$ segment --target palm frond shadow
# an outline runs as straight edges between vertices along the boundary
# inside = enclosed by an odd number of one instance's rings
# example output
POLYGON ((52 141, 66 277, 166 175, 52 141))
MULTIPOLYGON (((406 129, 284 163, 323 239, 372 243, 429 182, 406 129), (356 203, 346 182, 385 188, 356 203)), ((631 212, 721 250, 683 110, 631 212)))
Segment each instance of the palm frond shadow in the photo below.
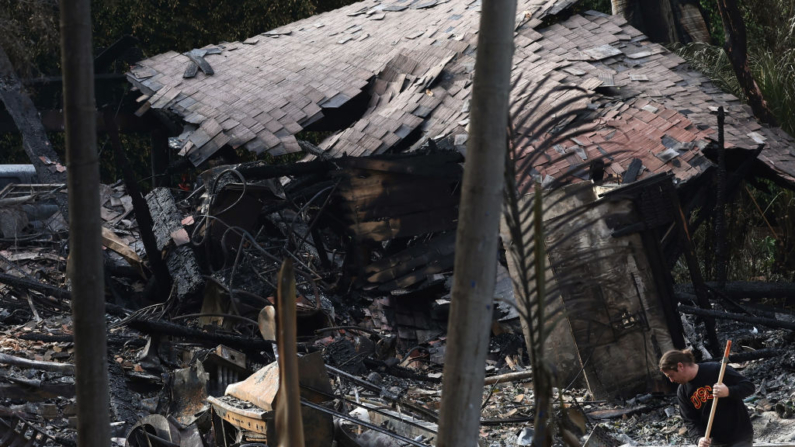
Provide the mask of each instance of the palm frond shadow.
MULTIPOLYGON (((585 319, 594 300, 584 292, 584 279, 576 273, 586 271, 589 263, 608 261, 621 253, 614 247, 581 247, 577 236, 597 225, 600 219, 592 213, 595 203, 572 207, 574 197, 586 192, 592 194, 592 183, 578 181, 598 163, 604 164, 616 152, 599 156, 576 165, 555 178, 543 178, 540 169, 571 156, 561 145, 567 141, 593 131, 593 113, 587 106, 591 98, 588 92, 578 87, 556 85, 548 78, 534 84, 528 82, 521 87, 519 78, 514 84, 514 101, 511 107, 505 175, 504 206, 504 222, 510 241, 505 241, 511 267, 516 304, 511 303, 523 319, 534 379, 535 409, 535 427, 534 446, 550 446, 554 436, 560 436, 564 441, 577 438, 564 432, 562 420, 553 413, 552 387, 559 387, 553 365, 545 358, 544 349, 556 325, 574 316, 585 319), (551 263, 548 252, 558 252, 551 263), (561 297, 566 294, 566 305, 561 297)), ((609 286, 610 278, 588 278, 609 286)))

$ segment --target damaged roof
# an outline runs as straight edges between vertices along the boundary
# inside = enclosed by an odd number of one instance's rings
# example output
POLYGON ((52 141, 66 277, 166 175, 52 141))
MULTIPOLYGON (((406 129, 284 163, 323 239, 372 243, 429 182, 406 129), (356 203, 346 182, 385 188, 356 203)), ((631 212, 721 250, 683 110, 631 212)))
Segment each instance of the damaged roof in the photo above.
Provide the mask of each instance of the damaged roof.
MULTIPOLYGON (((183 54, 170 52, 145 60, 131 70, 128 78, 141 89, 150 108, 166 110, 181 117, 186 125, 182 153, 198 166, 226 144, 259 153, 279 155, 301 151, 294 135, 325 116, 331 116, 354 97, 364 94, 369 102, 360 120, 321 143, 320 147, 333 157, 379 154, 394 148, 418 148, 425 140, 447 138, 462 151, 465 144, 480 7, 480 0, 391 0, 378 3, 362 2, 287 25, 240 42, 211 46, 183 54)), ((537 178, 555 178, 590 159, 622 150, 607 159, 607 173, 622 177, 636 158, 635 167, 642 166, 638 178, 661 172, 672 172, 680 182, 690 180, 712 165, 700 151, 717 137, 716 107, 726 108, 726 148, 755 149, 760 142, 767 145, 759 158, 784 179, 795 184, 795 140, 778 129, 760 125, 737 98, 720 90, 702 74, 692 70, 684 60, 649 40, 622 18, 594 12, 574 16, 540 30, 541 19, 569 7, 575 0, 519 1, 515 43, 514 80, 520 77, 519 87, 544 81, 544 91, 557 86, 580 86, 594 96, 572 105, 590 109, 589 118, 569 124, 587 132, 554 148, 552 155, 536 162, 537 178)), ((550 109, 575 92, 552 95, 540 109, 550 109)))

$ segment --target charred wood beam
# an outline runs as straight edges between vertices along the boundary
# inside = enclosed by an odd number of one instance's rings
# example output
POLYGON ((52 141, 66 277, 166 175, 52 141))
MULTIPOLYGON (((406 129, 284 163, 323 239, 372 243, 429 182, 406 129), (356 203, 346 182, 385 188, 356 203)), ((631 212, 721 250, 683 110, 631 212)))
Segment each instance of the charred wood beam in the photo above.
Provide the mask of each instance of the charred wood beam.
MULTIPOLYGON (((149 115, 138 117, 131 113, 119 112, 115 117, 118 128, 122 133, 132 133, 136 132, 145 133, 152 131, 152 129, 161 127, 160 122, 154 119, 149 115)), ((64 132, 63 112, 58 110, 42 110, 38 113, 45 132, 64 132)), ((0 134, 5 133, 17 133, 19 130, 9 116, 0 111, 0 134)), ((103 113, 97 112, 97 122, 96 124, 97 132, 106 132, 103 113)))
POLYGON ((781 355, 785 352, 783 350, 767 348, 754 351, 746 352, 735 354, 729 356, 729 362, 736 363, 767 358, 773 358, 781 355))
POLYGON ((653 273, 653 278, 661 301, 663 305, 663 312, 671 337, 673 345, 677 349, 685 349, 684 330, 681 319, 675 310, 676 301, 671 272, 667 267, 660 241, 659 230, 655 229, 654 230, 641 232, 640 235, 647 253, 647 258, 653 273))
MULTIPOLYGON (((30 333, 24 333, 16 337, 22 340, 36 341, 40 341, 48 343, 74 343, 74 336, 65 334, 61 335, 30 333)), ((125 345, 133 347, 144 347, 146 344, 146 339, 142 338, 108 335, 108 345, 125 345)))
MULTIPOLYGON (((48 77, 41 77, 20 79, 25 86, 35 87, 48 86, 53 86, 60 90, 62 89, 63 78, 60 76, 52 76, 48 77)), ((128 83, 126 74, 112 73, 107 74, 96 74, 94 79, 96 83, 100 83, 119 84, 124 85, 128 83)))
POLYGON ((68 375, 74 375, 74 365, 66 363, 62 363, 41 361, 31 360, 5 354, 0 353, 0 364, 4 364, 16 366, 22 368, 26 368, 60 373, 68 375))
POLYGON ((722 290, 725 285, 727 261, 726 256, 726 233, 725 229, 726 225, 725 207, 726 203, 726 186, 727 188, 724 134, 725 113, 722 105, 718 110, 718 166, 716 196, 715 235, 715 257, 716 277, 718 284, 718 290, 722 290))
MULTIPOLYGON (((734 300, 719 292, 714 294, 723 300, 724 304, 728 304, 727 308, 731 308, 732 311, 737 311, 752 315, 754 314, 734 300)), ((680 292, 675 295, 678 302, 689 302, 694 304, 698 301, 696 295, 685 293, 680 292)), ((712 289, 711 292, 716 292, 716 290, 712 289)))
POLYGON ((769 318, 761 318, 738 314, 702 309, 690 306, 680 304, 677 309, 683 313, 714 318, 727 319, 735 321, 751 323, 774 328, 791 330, 795 330, 795 323, 769 318))
MULTIPOLYGON (((695 292, 698 299, 698 305, 706 310, 710 308, 708 296, 708 292, 705 286, 700 267, 688 229, 688 223, 682 210, 675 188, 669 187, 669 195, 674 216, 672 216, 677 227, 680 238, 680 243, 686 259, 691 278, 695 287, 695 292)), ((706 327, 707 333, 708 348, 713 356, 717 358, 719 354, 720 348, 716 332, 714 319, 705 315, 704 322, 706 327)))
POLYGON ((154 223, 148 205, 141 192, 123 149, 119 135, 112 113, 108 111, 104 114, 105 126, 108 132, 114 152, 115 161, 121 168, 126 191, 130 195, 136 219, 139 225, 140 235, 155 277, 157 284, 158 295, 163 296, 171 285, 171 277, 169 271, 158 247, 153 230, 154 223))
MULTIPOLYGON (((22 290, 33 290, 65 300, 71 300, 71 293, 67 290, 41 283, 1 273, 0 274, 0 283, 22 290)), ((106 303, 106 310, 108 314, 119 316, 127 316, 129 311, 120 306, 114 305, 110 303, 106 303)))
MULTIPOLYGON (((727 282, 723 293, 727 296, 734 299, 751 298, 749 299, 777 298, 790 298, 795 296, 795 283, 783 282, 774 283, 764 282, 749 282, 739 281, 737 282, 727 282)), ((693 293, 694 288, 692 284, 682 284, 676 287, 683 292, 693 293)), ((717 287, 717 282, 707 282, 705 286, 713 288, 717 287)))
MULTIPOLYGON (((38 116, 38 112, 30 98, 24 90, 5 51, 0 47, 0 99, 5 105, 7 111, 11 116, 23 138, 23 148, 35 169, 40 182, 51 184, 67 184, 67 177, 65 171, 61 172, 54 168, 59 159, 48 139, 44 128, 38 116)), ((54 198, 65 221, 69 222, 68 205, 68 196, 61 194, 56 194, 54 198)))
POLYGON ((18 399, 30 402, 42 401, 59 397, 70 398, 75 397, 75 385, 68 383, 35 383, 40 381, 14 379, 15 384, 0 384, 0 398, 7 399, 18 399))
POLYGON ((211 345, 223 344, 236 349, 246 352, 255 352, 259 354, 262 351, 271 351, 274 342, 260 339, 250 338, 219 334, 213 334, 175 324, 162 321, 151 321, 134 319, 127 323, 129 328, 151 335, 167 335, 179 337, 211 345))
POLYGON ((0 282, 12 287, 19 288, 25 290, 32 290, 47 294, 58 298, 67 300, 71 299, 71 293, 67 290, 34 281, 21 278, 6 274, 0 273, 0 282))
MULTIPOLYGON (((261 180, 286 176, 303 175, 315 173, 326 172, 333 167, 331 162, 323 160, 316 160, 304 163, 298 163, 279 165, 272 165, 259 161, 240 165, 235 168, 246 178, 256 179, 261 180)), ((219 168, 223 171, 229 166, 219 168)))

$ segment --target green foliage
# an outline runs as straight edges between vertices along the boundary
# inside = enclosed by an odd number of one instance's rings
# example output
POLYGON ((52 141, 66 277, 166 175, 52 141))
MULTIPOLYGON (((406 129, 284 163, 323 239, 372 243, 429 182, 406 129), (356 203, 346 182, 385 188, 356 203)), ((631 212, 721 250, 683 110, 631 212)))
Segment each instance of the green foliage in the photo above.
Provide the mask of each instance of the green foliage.
MULTIPOLYGON (((751 71, 764 97, 777 120, 780 127, 792 135, 795 135, 795 42, 788 48, 775 50, 757 46, 758 42, 748 54, 751 71)), ((701 43, 694 43, 676 48, 677 53, 715 82, 717 86, 744 100, 744 93, 737 80, 730 62, 723 48, 701 43)))
MULTIPOLYGON (((734 202, 727 205, 729 253, 728 280, 762 279, 767 280, 795 280, 795 230, 791 216, 795 216, 795 199, 791 192, 766 181, 765 190, 752 188, 741 190, 734 202)), ((755 80, 781 128, 791 135, 795 135, 795 0, 752 0, 741 3, 747 29, 749 65, 755 80)), ((744 95, 723 47, 696 43, 676 48, 677 53, 714 81, 716 85, 742 99, 744 95)), ((710 225, 704 225, 693 235, 707 279, 714 279, 714 241, 710 234, 713 230, 710 225)), ((723 43, 723 29, 714 0, 702 0, 702 7, 709 13, 713 37, 723 43)), ((675 276, 678 281, 690 282, 685 265, 677 265, 675 276)))
POLYGON ((795 0, 752 0, 740 2, 744 16, 748 34, 749 52, 756 50, 765 50, 777 54, 791 51, 795 46, 795 0))
POLYGON ((21 76, 25 77, 41 73, 53 73, 57 71, 59 66, 59 30, 58 5, 57 0, 41 0, 31 1, 9 0, 0 0, 0 45, 5 51, 21 76))
MULTIPOLYGON (((727 277, 728 281, 795 281, 795 221, 789 217, 795 215, 795 195, 792 191, 780 188, 768 181, 762 181, 763 188, 741 187, 735 200, 727 205, 726 213, 728 225, 726 238, 728 254, 727 277)), ((714 228, 712 221, 706 221, 692 236, 705 280, 716 281, 714 228)), ((673 271, 675 283, 690 282, 689 270, 684 262, 678 262, 673 271)))
POLYGON ((717 45, 723 45, 724 41, 724 30, 721 17, 717 5, 716 0, 700 0, 701 9, 705 17, 713 43, 717 45))
POLYGON ((169 51, 181 52, 225 41, 240 40, 311 15, 316 11, 316 5, 310 0, 236 0, 228 1, 172 0, 93 0, 92 5, 95 47, 106 47, 123 35, 129 34, 137 37, 146 57, 169 51))
POLYGON ((606 14, 612 14, 612 6, 610 0, 585 0, 578 3, 575 7, 577 11, 584 11, 593 10, 605 13, 606 14))

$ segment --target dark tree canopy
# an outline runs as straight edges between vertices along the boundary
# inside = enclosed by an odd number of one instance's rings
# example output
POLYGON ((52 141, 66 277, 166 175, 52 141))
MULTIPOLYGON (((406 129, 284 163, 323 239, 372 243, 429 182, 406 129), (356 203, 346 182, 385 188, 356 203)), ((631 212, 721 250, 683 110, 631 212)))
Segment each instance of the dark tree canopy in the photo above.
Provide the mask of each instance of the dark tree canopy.
MULTIPOLYGON (((173 50, 182 52, 210 44, 243 39, 315 14, 350 4, 351 0, 100 0, 92 0, 93 42, 96 54, 124 35, 132 35, 140 39, 139 47, 146 57, 173 50)), ((58 2, 54 0, 0 0, 0 45, 4 48, 22 76, 41 74, 57 75, 59 71, 58 2)))

